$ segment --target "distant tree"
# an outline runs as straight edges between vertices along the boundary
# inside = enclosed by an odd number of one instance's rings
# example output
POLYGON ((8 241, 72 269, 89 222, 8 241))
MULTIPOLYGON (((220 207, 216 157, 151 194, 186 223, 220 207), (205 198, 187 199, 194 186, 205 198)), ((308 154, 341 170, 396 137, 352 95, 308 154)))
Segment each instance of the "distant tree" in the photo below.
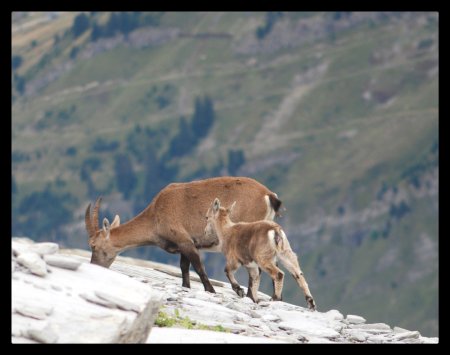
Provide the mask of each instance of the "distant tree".
POLYGON ((14 78, 15 87, 17 91, 20 95, 23 95, 25 91, 26 86, 26 82, 24 77, 19 75, 15 75, 14 78))
POLYGON ((100 26, 96 23, 94 23, 93 26, 91 33, 91 41, 93 41, 93 42, 97 40, 101 37, 102 37, 103 33, 102 27, 100 26))
POLYGON ((79 47, 77 46, 73 46, 71 50, 69 55, 70 59, 75 59, 79 51, 79 47))
POLYGON ((75 204, 77 200, 75 197, 69 194, 57 194, 47 185, 44 190, 33 192, 22 199, 19 205, 17 212, 20 216, 13 216, 13 226, 17 229, 13 232, 27 235, 31 237, 41 236, 55 231, 58 227, 67 223, 72 219, 72 209, 67 207, 67 204, 75 204))
POLYGON ((133 155, 137 162, 143 163, 145 158, 147 154, 146 148, 149 143, 155 146, 159 146, 158 142, 161 138, 162 132, 160 132, 153 130, 148 127, 143 128, 139 125, 136 125, 133 130, 131 130, 126 139, 126 147, 127 151, 133 155))
POLYGON ((72 27, 72 31, 74 38, 76 38, 83 34, 89 27, 89 18, 83 12, 75 17, 72 27))
POLYGON ((256 31, 256 37, 260 40, 264 39, 271 31, 273 27, 277 20, 283 16, 283 12, 267 12, 265 22, 263 26, 259 26, 256 31))
POLYGON ((74 146, 70 146, 72 147, 68 147, 65 153, 68 156, 75 156, 77 153, 77 148, 74 146))
POLYGON ((19 55, 13 55, 12 58, 12 69, 13 71, 19 68, 23 62, 23 58, 19 55))
POLYGON ((169 166, 169 160, 164 158, 158 159, 156 148, 151 142, 148 142, 145 148, 147 152, 144 162, 145 175, 144 178, 144 192, 138 196, 134 205, 134 212, 137 213, 143 210, 151 201, 158 192, 164 187, 172 181, 177 174, 177 168, 175 167, 169 166))
POLYGON ((205 137, 208 133, 214 122, 215 114, 214 110, 213 103, 210 97, 206 96, 203 99, 198 97, 195 100, 195 106, 191 124, 192 130, 197 138, 201 138, 205 137))
POLYGON ((122 192, 125 199, 129 199, 131 193, 136 186, 137 180, 136 176, 133 170, 132 164, 129 158, 124 154, 118 154, 115 158, 115 166, 114 166, 116 178, 117 186, 120 192, 122 192))
POLYGON ((169 150, 169 155, 176 157, 183 156, 190 153, 196 145, 196 139, 194 135, 192 130, 187 121, 184 117, 181 117, 179 121, 179 127, 178 132, 172 139, 170 143, 169 150))
POLYGON ((95 152, 100 152, 115 151, 120 145, 121 144, 117 141, 107 141, 100 137, 98 137, 92 145, 92 150, 97 151, 95 152))
POLYGON ((245 163, 245 159, 244 152, 241 150, 228 150, 228 170, 231 176, 232 175, 236 175, 237 172, 240 167, 245 163))

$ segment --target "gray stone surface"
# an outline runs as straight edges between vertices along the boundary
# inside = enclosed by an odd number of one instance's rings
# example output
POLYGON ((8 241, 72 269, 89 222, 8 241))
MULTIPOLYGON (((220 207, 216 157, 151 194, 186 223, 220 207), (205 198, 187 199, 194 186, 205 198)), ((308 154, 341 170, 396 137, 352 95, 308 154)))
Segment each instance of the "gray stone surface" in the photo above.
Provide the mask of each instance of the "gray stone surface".
MULTIPOLYGON (((37 342, 109 342, 188 343, 192 342, 239 343, 272 342, 297 343, 437 343, 440 339, 422 337, 419 332, 405 330, 382 323, 366 324, 364 318, 354 315, 343 316, 337 309, 320 312, 312 312, 306 308, 283 302, 271 302, 269 296, 259 292, 261 302, 256 304, 246 297, 239 298, 229 284, 212 280, 216 293, 212 294, 205 291, 197 276, 191 273, 191 289, 181 287, 180 268, 131 258, 118 257, 109 270, 89 264, 90 253, 86 251, 70 250, 59 250, 61 254, 81 264, 76 271, 47 265, 51 272, 44 278, 29 274, 26 269, 18 263, 12 275, 13 301, 12 341, 16 343, 37 342), (165 313, 174 318, 180 317, 200 326, 220 327, 229 331, 224 333, 190 329, 152 327, 161 303, 165 313), (52 306, 51 311, 40 308, 44 305, 52 306)), ((13 253, 13 259, 33 249, 29 247, 13 253)))
POLYGON ((397 327, 397 326, 393 328, 395 334, 396 333, 400 333, 409 332, 409 330, 399 327, 397 327))
POLYGON ((49 265, 61 268, 72 270, 77 270, 78 268, 81 264, 82 263, 72 258, 66 256, 56 255, 45 255, 44 258, 45 262, 49 265))
POLYGON ((11 245, 12 245, 12 251, 15 256, 17 256, 25 252, 33 252, 43 256, 43 255, 54 254, 58 252, 59 248, 58 244, 50 242, 37 243, 33 243, 32 241, 26 239, 18 238, 13 238, 11 245))
POLYGON ((52 328, 51 326, 48 326, 42 329, 29 329, 27 332, 27 337, 40 343, 56 343, 58 339, 58 336, 52 328))
POLYGON ((20 254, 17 258, 17 262, 22 265, 26 268, 32 273, 39 276, 43 277, 47 275, 47 267, 45 262, 38 254, 34 252, 29 252, 27 251, 20 254))
POLYGON ((363 317, 355 315, 349 315, 351 314, 347 315, 346 320, 351 324, 362 324, 366 322, 366 318, 365 320, 363 317))
MULTIPOLYGON (((17 255, 17 261, 23 258, 26 268, 14 269, 12 280, 12 343, 97 343, 146 342, 161 304, 161 295, 147 284, 142 283, 120 273, 88 263, 88 260, 68 255, 60 257, 74 264, 79 264, 76 270, 47 265, 39 255, 23 249, 17 255), (28 268, 34 266, 30 261, 30 253, 34 261, 38 258, 50 271, 44 278, 28 273, 28 268), (111 309, 100 303, 111 304, 111 309), (98 300, 97 304, 91 300, 98 300)), ((28 250, 34 249, 29 246, 28 250)))

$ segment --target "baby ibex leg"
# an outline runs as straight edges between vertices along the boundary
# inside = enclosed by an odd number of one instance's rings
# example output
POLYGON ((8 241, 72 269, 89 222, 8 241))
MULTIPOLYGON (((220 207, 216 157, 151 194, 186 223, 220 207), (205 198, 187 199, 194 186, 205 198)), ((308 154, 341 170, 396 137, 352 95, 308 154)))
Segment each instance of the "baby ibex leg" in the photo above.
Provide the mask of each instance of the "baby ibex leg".
POLYGON ((255 303, 258 303, 258 292, 260 281, 260 275, 259 268, 257 267, 249 267, 245 266, 249 274, 249 285, 247 293, 247 297, 251 298, 255 303))
POLYGON ((235 263, 227 263, 225 269, 225 271, 226 275, 230 282, 232 286, 232 288, 240 297, 244 297, 244 291, 240 286, 236 280, 234 276, 234 273, 237 269, 239 265, 235 263))
POLYGON ((281 301, 281 296, 283 285, 284 274, 282 270, 277 267, 276 267, 274 263, 270 263, 265 265, 261 265, 262 269, 269 274, 269 275, 272 279, 274 283, 274 293, 271 299, 271 300, 276 301, 281 301))
POLYGON ((280 259, 286 268, 292 275, 301 289, 303 290, 308 306, 311 310, 315 310, 316 306, 314 300, 312 296, 305 278, 302 271, 301 271, 297 256, 292 250, 287 250, 279 254, 280 259))

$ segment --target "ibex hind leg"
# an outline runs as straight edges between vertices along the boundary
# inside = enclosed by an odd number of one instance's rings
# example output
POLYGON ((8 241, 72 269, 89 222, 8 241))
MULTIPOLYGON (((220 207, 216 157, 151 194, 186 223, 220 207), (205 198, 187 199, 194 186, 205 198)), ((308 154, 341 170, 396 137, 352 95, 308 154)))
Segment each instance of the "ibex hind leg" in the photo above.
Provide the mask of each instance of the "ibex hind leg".
POLYGON ((278 254, 279 259, 286 268, 291 274, 294 278, 301 289, 303 290, 308 306, 311 310, 315 310, 316 306, 314 300, 312 296, 305 278, 302 271, 301 271, 297 256, 292 250, 286 250, 278 254))
POLYGON ((281 301, 281 296, 283 285, 284 275, 283 271, 276 266, 274 262, 268 262, 268 263, 260 265, 263 270, 272 278, 274 285, 274 293, 272 297, 273 302, 274 301, 281 301))

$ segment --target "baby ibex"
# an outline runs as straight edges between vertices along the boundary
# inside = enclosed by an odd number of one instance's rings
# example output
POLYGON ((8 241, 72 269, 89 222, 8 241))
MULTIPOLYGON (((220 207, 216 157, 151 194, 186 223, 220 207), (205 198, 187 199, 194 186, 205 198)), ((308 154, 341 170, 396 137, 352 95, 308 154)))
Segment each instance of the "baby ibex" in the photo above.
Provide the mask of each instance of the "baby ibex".
POLYGON ((280 225, 272 221, 264 220, 248 223, 244 222, 233 223, 230 218, 230 214, 236 203, 235 201, 228 209, 220 206, 220 202, 217 197, 208 210, 206 215, 207 223, 206 229, 212 229, 216 232, 219 239, 219 245, 226 258, 225 272, 234 290, 240 297, 244 297, 244 292, 234 277, 234 272, 243 264, 249 273, 249 286, 247 294, 254 302, 258 302, 258 291, 260 280, 259 267, 270 275, 274 283, 274 293, 272 300, 281 300, 284 274, 276 265, 277 256, 292 275, 304 293, 309 309, 315 310, 315 303, 299 265, 296 254, 292 250, 284 232, 280 225))

